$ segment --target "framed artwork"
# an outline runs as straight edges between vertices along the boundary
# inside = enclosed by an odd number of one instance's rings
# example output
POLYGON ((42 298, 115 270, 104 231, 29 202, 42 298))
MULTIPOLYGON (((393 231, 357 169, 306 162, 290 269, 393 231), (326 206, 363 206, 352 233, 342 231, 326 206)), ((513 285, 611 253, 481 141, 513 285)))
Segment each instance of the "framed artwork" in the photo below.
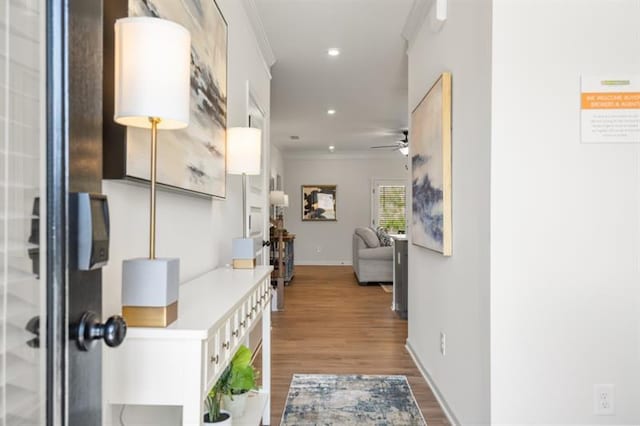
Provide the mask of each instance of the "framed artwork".
POLYGON ((452 256, 451 161, 451 86, 451 73, 443 73, 411 114, 411 161, 413 210, 411 232, 413 244, 433 250, 447 256, 452 256))
POLYGON ((189 127, 181 130, 167 130, 158 132, 158 158, 157 181, 162 186, 195 194, 226 198, 226 151, 228 26, 215 0, 111 0, 104 3, 104 115, 103 174, 105 179, 125 179, 144 182, 149 180, 150 134, 149 130, 122 126, 113 122, 114 65, 114 36, 113 26, 116 19, 127 16, 144 16, 164 18, 179 23, 191 32, 191 98, 189 127))
POLYGON ((337 221, 336 210, 336 203, 337 185, 302 185, 302 221, 337 221))

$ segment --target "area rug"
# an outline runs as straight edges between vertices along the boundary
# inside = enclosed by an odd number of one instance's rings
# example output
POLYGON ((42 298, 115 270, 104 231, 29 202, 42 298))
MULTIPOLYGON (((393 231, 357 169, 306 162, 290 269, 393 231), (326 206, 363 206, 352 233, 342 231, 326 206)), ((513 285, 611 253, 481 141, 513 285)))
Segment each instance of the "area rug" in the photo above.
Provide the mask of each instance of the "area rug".
POLYGON ((389 426, 393 425, 404 426, 427 426, 418 407, 406 377, 398 375, 379 376, 363 375, 317 375, 295 374, 291 383, 282 419, 281 426, 331 425, 349 426, 354 425, 389 426))
POLYGON ((393 285, 381 284, 380 285, 382 289, 385 293, 393 293, 393 285))

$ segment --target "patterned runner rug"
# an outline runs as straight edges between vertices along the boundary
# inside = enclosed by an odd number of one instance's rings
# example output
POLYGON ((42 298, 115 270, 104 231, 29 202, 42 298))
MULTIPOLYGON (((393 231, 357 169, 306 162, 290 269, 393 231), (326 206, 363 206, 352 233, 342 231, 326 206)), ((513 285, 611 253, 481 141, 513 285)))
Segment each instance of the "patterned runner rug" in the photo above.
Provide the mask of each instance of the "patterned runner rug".
POLYGON ((334 425, 345 426, 354 425, 389 426, 427 426, 405 376, 396 375, 382 376, 358 375, 317 375, 295 374, 291 383, 282 419, 281 426, 334 425))

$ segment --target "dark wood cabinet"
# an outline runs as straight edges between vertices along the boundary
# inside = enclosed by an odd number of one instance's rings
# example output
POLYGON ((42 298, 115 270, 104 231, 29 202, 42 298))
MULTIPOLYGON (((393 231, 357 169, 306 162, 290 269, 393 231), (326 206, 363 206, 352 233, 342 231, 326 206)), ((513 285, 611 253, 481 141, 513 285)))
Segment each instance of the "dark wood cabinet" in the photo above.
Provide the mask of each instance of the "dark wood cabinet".
POLYGON ((406 319, 408 314, 408 240, 405 238, 394 238, 393 277, 394 281, 393 292, 393 309, 400 317, 406 319))

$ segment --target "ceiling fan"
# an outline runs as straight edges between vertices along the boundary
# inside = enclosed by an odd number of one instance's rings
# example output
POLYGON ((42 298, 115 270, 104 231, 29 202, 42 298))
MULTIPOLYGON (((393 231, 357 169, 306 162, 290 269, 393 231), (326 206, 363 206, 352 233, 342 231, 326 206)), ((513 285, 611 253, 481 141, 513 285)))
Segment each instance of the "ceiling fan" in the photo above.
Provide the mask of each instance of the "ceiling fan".
POLYGON ((397 140, 395 144, 391 145, 375 146, 369 148, 371 149, 388 149, 400 151, 400 153, 406 156, 408 153, 409 142, 408 137, 408 130, 403 130, 402 132, 405 137, 401 140, 397 140))

